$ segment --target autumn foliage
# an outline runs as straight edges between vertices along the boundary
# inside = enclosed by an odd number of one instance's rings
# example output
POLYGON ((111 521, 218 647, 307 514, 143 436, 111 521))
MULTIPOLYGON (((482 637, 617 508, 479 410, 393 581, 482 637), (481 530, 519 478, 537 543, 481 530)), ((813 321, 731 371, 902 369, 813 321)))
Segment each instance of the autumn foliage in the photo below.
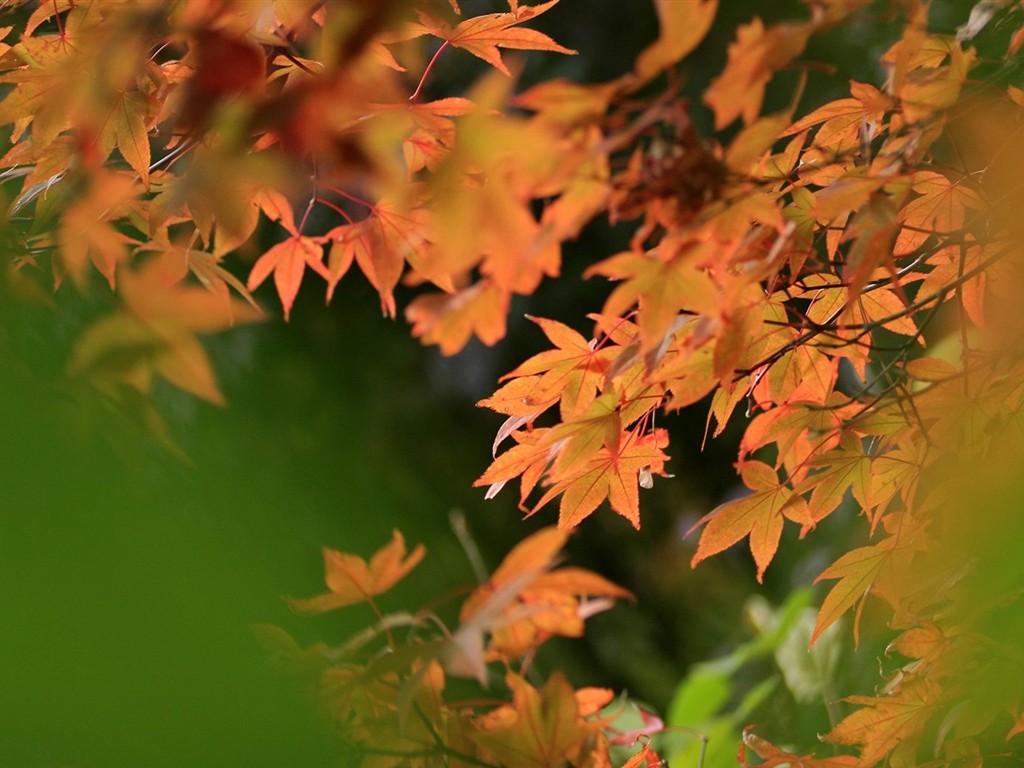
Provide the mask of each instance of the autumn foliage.
MULTIPOLYGON (((474 336, 489 346, 504 338, 510 303, 561 273, 561 246, 598 217, 630 229, 629 249, 595 257, 585 275, 613 283, 606 300, 589 314, 586 335, 557 320, 532 317, 546 348, 519 364, 480 405, 506 417, 493 443, 493 461, 477 481, 489 498, 514 483, 525 514, 557 514, 557 526, 525 539, 464 602, 455 627, 444 627, 430 611, 387 615, 342 646, 301 649, 278 629, 261 627, 260 636, 296 666, 315 669, 330 716, 371 765, 610 766, 610 747, 635 745, 629 766, 657 765, 649 728, 621 733, 611 691, 573 688, 559 673, 538 685, 528 676, 533 651, 551 636, 580 636, 586 618, 630 593, 589 571, 556 565, 568 531, 606 508, 640 528, 642 491, 667 474, 669 435, 655 415, 693 406, 707 407, 707 438, 745 417, 736 469, 749 492, 703 517, 693 565, 746 540, 760 582, 788 525, 804 536, 846 504, 863 514, 863 545, 843 554, 817 577, 828 585, 811 642, 848 612, 857 637, 864 604, 878 602, 892 640, 880 689, 849 693, 850 712, 824 738, 847 756, 798 757, 747 731, 739 759, 762 765, 974 764, 1013 751, 1022 724, 1018 682, 1024 671, 1012 630, 993 629, 992 616, 1018 605, 1021 574, 990 555, 1013 516, 994 509, 981 521, 964 520, 962 475, 986 468, 977 488, 1004 483, 1021 457, 1020 414, 1024 404, 1019 213, 1024 90, 1000 81, 999 65, 1016 60, 1024 26, 1003 43, 998 62, 980 58, 974 39, 1022 23, 1019 4, 987 0, 967 9, 957 36, 930 33, 928 3, 807 0, 804 18, 768 26, 757 17, 737 29, 724 66, 696 106, 681 100, 673 84, 715 21, 717 0, 654 0, 661 32, 620 78, 595 85, 553 79, 518 90, 511 50, 576 54, 529 25, 559 0, 466 18, 456 2, 92 2, 56 0, 3 11, 0 120, 12 134, 1 163, 16 278, 64 292, 113 291, 119 307, 80 336, 66 371, 115 403, 138 402, 157 376, 202 399, 223 402, 201 336, 266 317, 251 293, 271 280, 286 320, 305 280, 317 280, 335 301, 357 270, 377 291, 384 316, 405 315, 416 337, 453 355, 474 336), (781 111, 764 110, 765 93, 778 71, 802 71, 801 57, 812 37, 871 13, 888 15, 901 32, 881 57, 884 79, 848 83, 848 95, 808 109, 801 98, 803 77, 781 111), (490 68, 466 93, 425 100, 434 63, 442 56, 476 56, 490 68), (512 700, 484 705, 445 694, 452 676, 493 684, 501 677, 512 700), (705 107, 713 117, 714 135, 701 135, 690 115, 705 107), (394 293, 400 282, 422 290, 400 311, 394 293)), ((373 601, 411 571, 425 554, 397 534, 370 559, 325 549, 326 594, 291 601, 298 612, 315 613, 373 601)))

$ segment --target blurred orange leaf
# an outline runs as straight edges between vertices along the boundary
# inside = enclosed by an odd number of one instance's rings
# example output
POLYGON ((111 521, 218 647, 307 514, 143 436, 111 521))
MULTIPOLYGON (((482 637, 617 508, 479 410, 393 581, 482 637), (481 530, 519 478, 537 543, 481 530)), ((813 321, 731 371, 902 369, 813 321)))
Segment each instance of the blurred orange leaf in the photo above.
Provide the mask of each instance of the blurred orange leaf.
POLYGON ((582 747, 585 740, 595 732, 595 727, 580 717, 579 707, 572 687, 561 673, 555 672, 540 690, 536 689, 519 676, 509 673, 507 680, 513 695, 513 703, 487 714, 478 721, 480 730, 472 734, 473 740, 507 764, 529 768, 546 768, 564 764, 568 757, 571 761, 582 747))
POLYGON ((655 0, 655 7, 659 17, 660 31, 658 40, 640 53, 634 65, 636 74, 644 81, 687 56, 701 42, 709 30, 717 10, 718 0, 693 0, 685 3, 674 0, 655 0))
POLYGON ((323 549, 326 584, 330 592, 310 598, 289 600, 290 605, 296 610, 303 613, 321 613, 368 600, 389 590, 419 563, 426 551, 422 544, 418 545, 407 555, 404 537, 395 529, 391 541, 372 556, 369 562, 357 556, 327 548, 323 549))

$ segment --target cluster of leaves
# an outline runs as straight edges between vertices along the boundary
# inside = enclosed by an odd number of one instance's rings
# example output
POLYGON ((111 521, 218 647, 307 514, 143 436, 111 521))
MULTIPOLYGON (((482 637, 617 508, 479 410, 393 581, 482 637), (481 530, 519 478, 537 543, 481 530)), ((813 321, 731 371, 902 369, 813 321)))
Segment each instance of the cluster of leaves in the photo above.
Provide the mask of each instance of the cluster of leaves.
MULTIPOLYGON (((556 320, 535 319, 553 346, 518 366, 484 405, 508 417, 494 441, 495 460, 478 481, 492 495, 518 477, 521 507, 530 514, 558 499, 560 528, 574 528, 607 500, 613 511, 640 526, 639 491, 666 474, 668 434, 654 425, 656 412, 677 410, 712 396, 707 428, 718 436, 741 405, 749 417, 736 466, 750 493, 707 514, 693 564, 748 539, 760 580, 775 554, 787 519, 807 534, 851 497, 865 517, 870 543, 842 556, 818 577, 833 582, 811 639, 873 595, 888 603, 899 663, 880 695, 850 699, 857 707, 826 738, 857 750, 859 763, 915 764, 933 741, 928 760, 980 759, 986 732, 1020 730, 1018 695, 1006 689, 982 702, 965 687, 964 668, 986 680, 1019 679, 1020 662, 983 627, 987 615, 1020 599, 1015 583, 1002 572, 983 579, 986 536, 965 537, 962 513, 942 502, 959 470, 1019 455, 1023 330, 1012 305, 1019 288, 1019 131, 1024 122, 1024 91, 988 84, 971 42, 997 13, 1012 19, 1016 3, 981 2, 957 37, 931 34, 923 0, 896 2, 903 34, 883 55, 884 83, 850 82, 850 95, 798 117, 799 94, 783 112, 762 115, 765 90, 777 71, 794 65, 813 36, 874 8, 870 0, 807 0, 809 19, 766 27, 758 18, 739 28, 725 68, 703 96, 725 141, 698 136, 686 106, 670 88, 651 98, 652 84, 698 46, 714 20, 718 0, 655 0, 662 32, 622 78, 596 85, 546 81, 514 96, 501 48, 574 53, 524 24, 556 5, 556 0, 459 21, 459 3, 288 0, 276 2, 56 0, 11 9, 0 54, 0 124, 13 126, 10 147, 0 160, 18 275, 83 290, 100 275, 121 303, 80 337, 67 370, 118 403, 147 394, 156 375, 212 403, 222 399, 198 335, 259 317, 251 292, 272 276, 287 318, 308 269, 325 280, 328 300, 354 263, 377 290, 385 315, 396 315, 396 285, 432 285, 404 310, 416 336, 453 354, 474 335, 489 345, 503 337, 510 300, 560 272, 560 245, 597 216, 639 222, 628 250, 592 264, 587 273, 616 281, 589 339, 556 320), (477 57, 497 70, 463 95, 423 102, 419 97, 436 59, 452 48, 477 57), (224 265, 235 252, 256 257, 244 283, 224 265), (266 251, 254 245, 261 221, 278 235, 266 251), (997 584, 978 602, 977 583, 997 584), (422 42, 437 45, 428 62, 422 42)), ((604 727, 592 701, 580 701, 557 676, 539 691, 515 673, 508 681, 514 704, 482 717, 442 705, 443 669, 482 677, 488 661, 519 659, 549 634, 579 634, 581 595, 622 596, 597 582, 543 587, 558 598, 508 618, 558 550, 530 543, 546 554, 474 596, 442 659, 415 654, 330 670, 338 716, 359 742, 370 738, 367 723, 396 717, 416 731, 416 748, 481 755, 519 742, 534 717, 551 737, 521 764, 546 764, 555 740, 565 760, 589 761, 604 727), (398 684, 403 669, 418 685, 398 684)), ((391 585, 413 564, 398 541, 368 564, 335 553, 328 556, 329 595, 295 605, 315 611, 370 597, 391 585)), ((815 759, 795 757, 750 735, 745 743, 770 765, 815 759)), ((1018 31, 1004 52, 1009 61, 1024 39, 1018 31)))
POLYGON ((579 637, 583 632, 585 619, 632 594, 596 574, 576 567, 555 567, 568 535, 552 526, 524 539, 508 554, 498 568, 467 596, 458 614, 458 626, 450 630, 437 615, 440 605, 414 613, 382 613, 375 601, 412 570, 426 554, 421 544, 409 552, 400 533, 368 560, 329 549, 324 550, 326 594, 290 602, 299 613, 318 613, 367 602, 378 616, 378 623, 335 647, 319 643, 303 650, 281 628, 256 626, 258 636, 284 666, 313 675, 326 711, 341 737, 366 766, 414 765, 543 766, 612 766, 611 749, 635 751, 625 764, 634 768, 659 764, 648 737, 662 723, 648 714, 642 728, 625 731, 620 726, 629 706, 606 688, 573 688, 561 673, 555 673, 539 686, 531 662, 537 647, 553 636, 579 637), (446 677, 473 677, 484 687, 502 677, 511 701, 449 693, 446 677), (400 631, 406 634, 403 643, 395 640, 400 631))
MULTIPOLYGON (((707 427, 718 436, 741 404, 749 417, 736 466, 750 493, 713 509, 705 518, 693 565, 747 538, 760 581, 777 550, 786 519, 806 535, 851 497, 865 518, 871 542, 842 556, 818 577, 835 582, 822 604, 811 642, 846 612, 855 609, 854 636, 868 595, 880 597, 891 608, 892 654, 904 657, 880 694, 847 699, 859 708, 836 725, 826 740, 858 749, 858 758, 823 758, 822 765, 981 760, 986 730, 1017 733, 1017 695, 982 702, 964 691, 965 669, 983 670, 987 680, 1020 671, 1003 653, 983 659, 993 640, 977 630, 985 610, 967 587, 984 567, 980 551, 964 545, 962 511, 944 503, 966 469, 1019 453, 1021 359, 1018 332, 999 296, 1015 295, 1020 231, 1004 213, 1019 194, 1003 175, 1020 165, 1013 138, 1024 116, 1018 89, 964 88, 978 58, 964 40, 927 33, 927 4, 906 2, 904 34, 881 58, 889 74, 882 87, 852 81, 849 95, 795 120, 792 110, 761 116, 761 95, 772 74, 800 54, 811 34, 842 19, 862 3, 814 4, 811 20, 766 28, 757 20, 739 30, 725 70, 704 94, 720 129, 742 118, 743 126, 726 146, 696 139, 677 103, 654 104, 640 122, 657 121, 672 135, 667 151, 658 145, 633 150, 625 171, 608 179, 608 208, 618 218, 643 216, 630 250, 593 265, 589 271, 618 282, 599 314, 592 342, 553 321, 537 320, 553 345, 505 376, 508 382, 483 404, 509 417, 498 437, 516 440, 477 481, 494 491, 520 477, 521 507, 530 514, 558 498, 560 526, 574 528, 607 498, 613 510, 639 527, 638 490, 664 471, 666 435, 653 427, 655 411, 680 409, 713 394, 707 427), (534 426, 534 420, 557 404, 554 426, 534 426), (977 119, 978 111, 999 113, 1004 127, 977 119), (538 501, 527 502, 537 484, 547 487, 538 501)), ((777 749, 751 735, 746 743, 769 764, 819 764, 777 749)), ((709 6, 664 4, 662 16, 686 17, 685 29, 698 29, 709 6)), ((990 610, 1019 601, 1017 587, 1007 580, 981 602, 990 610)))

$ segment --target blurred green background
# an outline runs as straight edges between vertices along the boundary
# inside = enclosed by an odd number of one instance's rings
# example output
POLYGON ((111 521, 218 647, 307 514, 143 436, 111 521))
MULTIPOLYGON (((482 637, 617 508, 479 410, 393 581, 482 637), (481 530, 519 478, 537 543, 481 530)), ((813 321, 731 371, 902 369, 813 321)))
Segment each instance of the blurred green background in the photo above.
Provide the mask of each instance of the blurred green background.
MULTIPOLYGON (((381 601, 385 608, 415 607, 474 578, 448 523, 451 509, 462 510, 489 568, 529 532, 555 521, 552 509, 523 522, 512 488, 487 503, 472 483, 489 463, 491 440, 502 418, 474 407, 502 374, 547 343, 525 313, 557 318, 586 333, 585 313, 599 308, 609 285, 580 279, 585 266, 624 247, 630 229, 595 225, 565 249, 564 276, 514 304, 508 338, 491 349, 474 342, 452 359, 418 346, 403 323, 381 320, 377 296, 359 275, 344 279, 330 307, 323 307, 322 285, 308 279, 288 325, 276 319, 206 340, 229 406, 221 410, 160 385, 153 399, 185 461, 152 440, 131 418, 68 383, 61 374, 75 336, 110 305, 103 288, 83 298, 67 285, 43 303, 0 286, 0 697, 0 766, 337 766, 338 751, 299 682, 274 674, 250 630, 251 624, 276 623, 303 642, 339 642, 370 620, 360 607, 310 619, 294 616, 281 597, 322 592, 321 546, 367 555, 385 543, 394 527, 429 550, 414 577, 381 601)), ((797 593, 783 613, 773 612, 797 586, 805 585, 861 532, 854 508, 836 514, 799 545, 791 528, 761 588, 744 545, 690 570, 694 539, 682 536, 701 515, 740 489, 732 465, 741 423, 701 450, 706 410, 699 405, 658 423, 670 429, 673 480, 661 480, 644 496, 640 533, 605 509, 586 521, 569 545, 570 559, 630 588, 639 600, 593 618, 584 640, 552 642, 537 659, 540 670, 565 669, 575 684, 623 688, 678 724, 714 728, 720 713, 738 711, 712 742, 731 761, 736 753, 727 736, 747 722, 768 722, 764 735, 828 730, 827 700, 849 678, 875 679, 872 638, 837 671, 832 691, 812 691, 803 710, 787 681, 764 684, 779 668, 776 651, 800 620, 807 593, 797 593), (718 667, 692 666, 722 656, 718 667)), ((640 0, 566 0, 534 25, 581 54, 571 58, 532 54, 525 56, 524 82, 560 76, 595 82, 624 73, 658 30, 652 7, 640 0)), ((832 64, 833 72, 813 72, 803 101, 809 107, 844 94, 849 78, 880 82, 879 55, 899 31, 882 13, 815 40, 804 59, 832 64)), ((698 127, 709 135, 710 119, 698 96, 721 67, 736 25, 757 14, 768 20, 806 16, 802 2, 724 3, 711 36, 681 68, 698 127)), ((439 60, 427 97, 458 94, 480 71, 470 56, 453 50, 439 60)), ((967 3, 937 4, 933 18, 950 29, 966 15, 967 3)), ((785 105, 797 78, 795 72, 780 75, 766 108, 785 105)), ((462 1, 466 15, 495 10, 501 3, 462 1)), ((259 295, 274 316, 278 304, 269 289, 259 295)), ((674 747, 691 749, 684 735, 674 747)))

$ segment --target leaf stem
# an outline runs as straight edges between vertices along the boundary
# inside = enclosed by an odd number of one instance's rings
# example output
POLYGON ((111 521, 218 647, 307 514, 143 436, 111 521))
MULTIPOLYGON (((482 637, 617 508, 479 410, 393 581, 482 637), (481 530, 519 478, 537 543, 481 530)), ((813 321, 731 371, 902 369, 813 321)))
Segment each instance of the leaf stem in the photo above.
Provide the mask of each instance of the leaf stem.
POLYGON ((65 40, 65 31, 64 26, 60 17, 60 12, 56 0, 52 0, 52 4, 54 13, 54 18, 58 31, 58 35, 61 40, 65 40))
POLYGON ((346 219, 349 224, 353 224, 355 223, 352 217, 343 209, 339 206, 321 197, 316 197, 314 201, 330 208, 346 219))
POLYGON ((450 525, 456 537, 464 550, 478 583, 483 584, 487 583, 490 577, 484 564, 478 547, 470 532, 466 523, 465 515, 460 509, 452 509, 449 513, 449 519, 450 525))
POLYGON ((426 67, 414 92, 409 98, 409 102, 416 102, 428 76, 442 52, 449 46, 449 41, 445 40, 435 53, 426 67))
POLYGON ((318 170, 315 156, 311 156, 312 169, 313 171, 310 178, 312 185, 311 194, 298 228, 299 233, 302 234, 309 217, 318 198, 318 170))
POLYGON ((357 204, 365 207, 371 211, 375 211, 375 206, 372 204, 339 188, 321 182, 320 185, 323 188, 357 204))
POLYGON ((183 154, 196 146, 199 142, 195 140, 186 139, 180 144, 163 157, 152 163, 148 169, 148 173, 152 173, 163 166, 167 165, 175 160, 183 154))

